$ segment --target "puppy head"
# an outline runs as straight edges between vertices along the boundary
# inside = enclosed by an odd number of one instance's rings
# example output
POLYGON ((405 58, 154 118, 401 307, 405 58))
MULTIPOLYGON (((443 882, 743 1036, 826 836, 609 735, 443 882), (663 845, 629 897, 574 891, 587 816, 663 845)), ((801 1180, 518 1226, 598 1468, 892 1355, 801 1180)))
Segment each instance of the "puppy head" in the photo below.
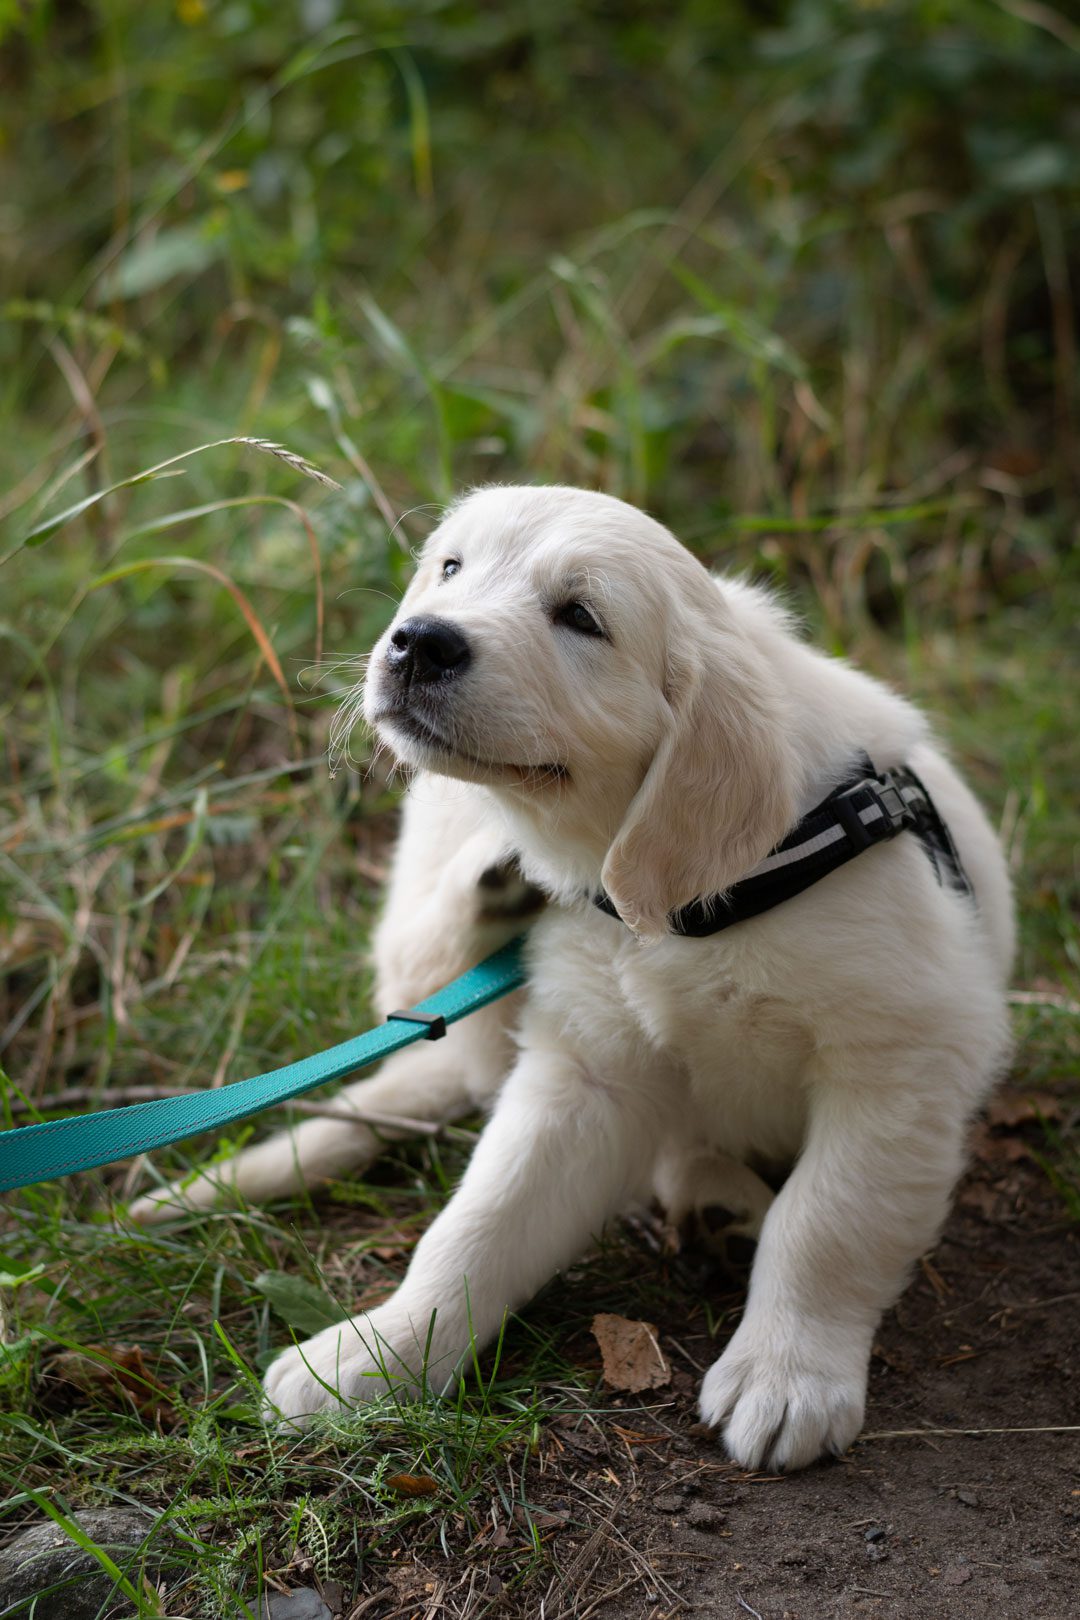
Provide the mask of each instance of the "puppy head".
POLYGON ((571 489, 485 489, 458 503, 431 537, 396 618, 373 652, 364 703, 366 719, 405 764, 485 784, 503 801, 556 892, 568 896, 601 880, 624 920, 643 937, 663 934, 669 911, 734 883, 773 847, 794 819, 795 767, 785 735, 783 702, 764 656, 708 573, 666 530, 637 510, 609 497, 571 489))

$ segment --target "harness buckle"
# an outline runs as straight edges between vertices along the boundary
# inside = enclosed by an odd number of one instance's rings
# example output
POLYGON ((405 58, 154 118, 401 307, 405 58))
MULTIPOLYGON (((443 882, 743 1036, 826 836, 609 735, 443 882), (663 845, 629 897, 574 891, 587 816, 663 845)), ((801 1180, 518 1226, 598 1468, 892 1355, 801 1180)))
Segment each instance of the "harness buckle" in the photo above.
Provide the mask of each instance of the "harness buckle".
POLYGON ((914 828, 916 824, 914 812, 904 799, 899 787, 884 773, 880 778, 861 781, 835 798, 832 807, 854 849, 860 853, 877 843, 891 840, 905 830, 914 828), (862 811, 875 807, 880 813, 864 821, 862 811))

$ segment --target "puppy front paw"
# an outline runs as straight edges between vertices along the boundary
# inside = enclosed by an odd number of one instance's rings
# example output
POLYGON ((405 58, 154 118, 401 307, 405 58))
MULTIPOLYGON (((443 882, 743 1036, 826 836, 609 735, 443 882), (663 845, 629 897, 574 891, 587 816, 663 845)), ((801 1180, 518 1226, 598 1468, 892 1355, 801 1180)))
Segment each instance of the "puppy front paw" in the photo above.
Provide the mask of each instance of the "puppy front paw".
POLYGON ((547 901, 543 893, 525 880, 515 859, 511 857, 488 867, 481 873, 477 881, 478 897, 478 920, 482 923, 495 923, 526 920, 542 910, 547 901))
POLYGON ((745 1468, 781 1471, 805 1467, 826 1453, 838 1455, 854 1441, 863 1423, 869 1353, 861 1346, 836 1346, 836 1334, 809 1320, 780 1328, 747 1319, 741 1324, 721 1358, 711 1367, 703 1382, 699 1410, 704 1423, 723 1429, 724 1443, 731 1457, 745 1468))
POLYGON ((267 1369, 263 1382, 267 1420, 300 1429, 306 1428, 314 1415, 322 1410, 345 1407, 392 1393, 402 1399, 414 1399, 428 1383, 441 1389, 456 1368, 456 1360, 428 1352, 428 1321, 420 1322, 389 1303, 369 1313, 334 1324, 308 1340, 283 1351, 267 1369))

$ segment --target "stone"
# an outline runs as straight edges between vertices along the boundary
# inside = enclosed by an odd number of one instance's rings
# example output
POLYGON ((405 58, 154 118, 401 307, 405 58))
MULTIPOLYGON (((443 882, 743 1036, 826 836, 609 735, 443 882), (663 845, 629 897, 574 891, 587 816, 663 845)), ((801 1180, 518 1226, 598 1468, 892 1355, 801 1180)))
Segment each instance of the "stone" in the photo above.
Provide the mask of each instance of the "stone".
MULTIPOLYGON (((92 1554, 78 1547, 57 1524, 50 1520, 27 1529, 0 1552, 0 1614, 22 1601, 29 1613, 29 1599, 36 1599, 33 1608, 34 1620, 94 1620, 116 1586, 92 1554)), ((105 1549, 136 1586, 141 1572, 153 1579, 162 1566, 169 1547, 164 1537, 158 1536, 132 1570, 125 1568, 154 1526, 154 1514, 126 1507, 85 1510, 72 1515, 77 1525, 99 1546, 105 1549)))
POLYGON ((258 1620, 333 1620, 332 1612, 317 1592, 310 1588, 298 1588, 287 1592, 267 1592, 262 1596, 258 1620))

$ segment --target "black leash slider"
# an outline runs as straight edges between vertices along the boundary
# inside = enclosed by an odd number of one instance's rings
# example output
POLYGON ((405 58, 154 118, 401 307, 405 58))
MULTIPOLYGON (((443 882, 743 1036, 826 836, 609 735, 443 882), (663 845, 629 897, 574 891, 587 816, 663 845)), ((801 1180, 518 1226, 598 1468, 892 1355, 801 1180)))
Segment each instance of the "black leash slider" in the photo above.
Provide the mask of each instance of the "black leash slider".
POLYGON ((446 1035, 446 1024, 444 1016, 426 1014, 410 1009, 393 1011, 387 1015, 386 1021, 402 1021, 427 1026, 425 1039, 434 1041, 446 1035))

